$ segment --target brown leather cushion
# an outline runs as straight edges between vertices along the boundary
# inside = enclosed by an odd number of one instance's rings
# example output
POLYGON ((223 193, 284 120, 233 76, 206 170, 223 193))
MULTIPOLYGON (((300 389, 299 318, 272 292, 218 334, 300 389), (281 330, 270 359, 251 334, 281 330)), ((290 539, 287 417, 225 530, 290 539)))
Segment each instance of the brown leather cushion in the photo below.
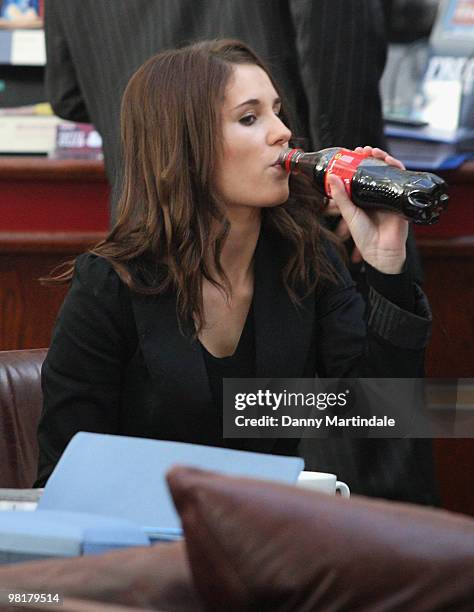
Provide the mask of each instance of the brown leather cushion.
POLYGON ((32 486, 36 477, 38 452, 37 433, 37 428, 42 408, 41 373, 41 366, 47 353, 46 349, 4 351, 0 353, 0 488, 28 488, 32 486))
POLYGON ((183 542, 167 544, 157 544, 151 547, 138 547, 96 556, 40 561, 2 566, 0 568, 0 589, 17 587, 26 591, 31 590, 42 592, 59 593, 66 596, 144 608, 160 609, 170 611, 193 611, 202 609, 200 605, 193 587, 183 542))
POLYGON ((175 468, 167 475, 170 489, 183 523, 189 560, 196 587, 210 610, 242 611, 249 610, 269 611, 366 610, 472 610, 474 599, 474 520, 464 516, 410 505, 358 498, 348 500, 306 490, 255 480, 233 478, 189 468, 175 468))

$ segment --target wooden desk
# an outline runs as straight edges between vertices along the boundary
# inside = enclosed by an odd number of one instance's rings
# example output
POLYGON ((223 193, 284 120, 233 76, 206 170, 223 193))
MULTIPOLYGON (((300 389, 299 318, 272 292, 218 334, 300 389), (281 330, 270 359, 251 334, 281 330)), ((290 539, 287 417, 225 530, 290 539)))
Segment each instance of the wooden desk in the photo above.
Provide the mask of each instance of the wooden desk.
MULTIPOLYGON (((82 252, 102 238, 108 228, 108 188, 101 162, 53 161, 42 158, 0 158, 0 192, 2 215, 0 219, 0 349, 48 347, 52 327, 66 288, 43 288, 36 280, 51 271, 54 266, 82 252)), ((425 290, 430 300, 434 314, 433 334, 427 357, 427 375, 434 377, 474 377, 474 371, 474 162, 468 162, 459 170, 446 173, 451 195, 450 207, 438 225, 428 228, 415 228, 425 272, 425 290)), ((436 440, 437 467, 445 507, 474 515, 474 495, 466 483, 474 482, 474 440, 436 440)))
POLYGON ((57 266, 65 261, 70 260, 96 243, 104 236, 105 232, 0 232, 0 350, 23 348, 41 348, 49 346, 51 333, 57 313, 66 293, 68 287, 46 287, 39 282, 39 278, 46 276, 57 266))
POLYGON ((1 211, 0 232, 39 232, 44 233, 67 232, 89 232, 106 231, 109 223, 108 201, 109 189, 105 176, 102 162, 81 160, 50 160, 44 157, 0 157, 1 211))
POLYGON ((458 170, 442 173, 449 185, 450 205, 439 224, 429 227, 416 226, 417 242, 422 259, 425 276, 424 288, 429 298, 433 313, 433 333, 427 356, 427 375, 434 377, 474 377, 474 165, 474 161, 469 161, 458 170))
POLYGON ((37 279, 50 273, 53 268, 66 260, 70 260, 100 240, 105 234, 109 224, 108 201, 109 189, 105 176, 102 162, 77 160, 57 161, 39 157, 0 157, 0 191, 1 207, 0 230, 0 350, 19 348, 41 348, 49 345, 51 332, 58 310, 66 292, 64 287, 52 288, 42 286, 37 279))

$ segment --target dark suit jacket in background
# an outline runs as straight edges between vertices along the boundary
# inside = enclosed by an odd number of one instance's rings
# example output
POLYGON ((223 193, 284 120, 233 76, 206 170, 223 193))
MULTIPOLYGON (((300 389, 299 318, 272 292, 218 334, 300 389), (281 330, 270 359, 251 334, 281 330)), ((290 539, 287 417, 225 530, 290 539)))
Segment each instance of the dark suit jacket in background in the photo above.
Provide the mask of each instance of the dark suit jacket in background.
POLYGON ((103 137, 106 169, 110 181, 113 185, 120 168, 119 112, 122 93, 133 72, 154 53, 205 38, 234 37, 249 43, 263 58, 282 87, 295 114, 295 136, 308 137, 309 150, 339 145, 351 148, 360 145, 384 146, 379 90, 379 80, 383 72, 386 56, 384 20, 379 0, 83 0, 77 1, 45 0, 45 20, 47 55, 46 86, 51 104, 58 115, 67 119, 93 122, 103 137))

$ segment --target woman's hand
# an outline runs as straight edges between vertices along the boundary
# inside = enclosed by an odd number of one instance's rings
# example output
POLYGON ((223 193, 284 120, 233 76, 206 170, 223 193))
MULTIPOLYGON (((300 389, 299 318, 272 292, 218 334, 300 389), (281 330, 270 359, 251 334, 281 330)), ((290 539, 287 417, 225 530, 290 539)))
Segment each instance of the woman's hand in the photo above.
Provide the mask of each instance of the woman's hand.
MULTIPOLYGON (((329 214, 334 213, 337 209, 343 218, 358 250, 365 261, 381 272, 389 274, 396 274, 401 272, 406 258, 406 242, 408 231, 408 222, 398 214, 384 211, 365 211, 354 205, 348 196, 343 182, 340 178, 331 174, 328 178, 332 196, 329 214)), ((388 164, 404 169, 403 164, 379 148, 365 147, 358 147, 354 150, 359 153, 365 152, 374 157, 382 160, 388 164)))

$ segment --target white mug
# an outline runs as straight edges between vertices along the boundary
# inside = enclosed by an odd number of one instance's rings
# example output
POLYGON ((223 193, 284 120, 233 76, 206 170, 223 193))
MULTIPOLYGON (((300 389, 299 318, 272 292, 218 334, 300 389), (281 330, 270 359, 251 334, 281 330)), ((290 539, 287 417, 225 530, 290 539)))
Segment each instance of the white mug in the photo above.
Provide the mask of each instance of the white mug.
POLYGON ((349 498, 350 496, 350 490, 346 482, 338 481, 336 475, 328 473, 309 471, 302 471, 299 476, 297 482, 297 486, 334 495, 338 492, 342 497, 349 498))

